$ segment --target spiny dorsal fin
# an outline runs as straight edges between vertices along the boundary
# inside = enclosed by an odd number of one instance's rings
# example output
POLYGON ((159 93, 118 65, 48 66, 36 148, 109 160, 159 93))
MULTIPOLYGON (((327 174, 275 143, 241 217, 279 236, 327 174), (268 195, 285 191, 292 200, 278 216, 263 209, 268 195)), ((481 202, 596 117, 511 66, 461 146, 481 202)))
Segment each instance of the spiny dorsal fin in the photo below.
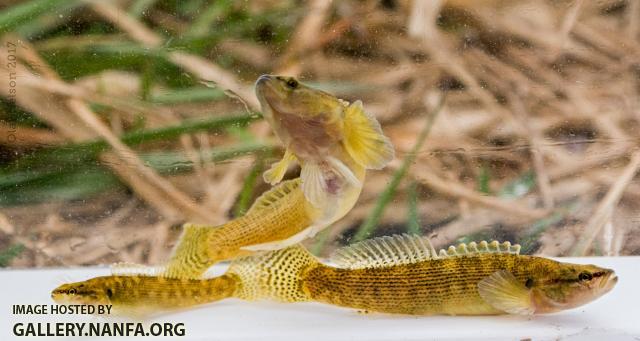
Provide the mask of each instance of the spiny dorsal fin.
POLYGON ((110 269, 113 276, 135 276, 158 277, 177 279, 205 279, 215 277, 215 275, 208 272, 199 278, 187 276, 173 276, 166 273, 166 266, 149 266, 137 263, 119 262, 111 265, 110 269))
POLYGON ((415 235, 401 234, 392 236, 386 236, 363 241, 337 250, 330 260, 339 267, 352 269, 375 268, 396 265, 410 264, 422 261, 454 257, 468 256, 485 253, 497 253, 520 254, 520 245, 513 245, 509 242, 500 243, 496 241, 464 244, 448 247, 437 252, 427 238, 415 235))
POLYGON ((446 249, 442 249, 438 252, 440 257, 450 257, 470 255, 485 253, 495 253, 520 254, 520 245, 516 244, 513 245, 507 241, 501 243, 495 240, 490 242, 482 241, 478 243, 474 242, 467 244, 462 243, 456 246, 450 246, 446 249))
POLYGON ((291 180, 285 181, 274 187, 270 190, 264 193, 259 197, 258 197, 254 203, 249 209, 246 214, 256 213, 268 208, 274 204, 278 201, 291 193, 300 186, 300 178, 296 178, 291 180))
POLYGON ((438 258, 437 253, 427 238, 415 235, 402 234, 398 235, 381 237, 363 241, 337 250, 330 260, 340 267, 352 269, 375 268, 396 265, 408 264, 438 258))
POLYGON ((119 262, 111 265, 110 269, 112 275, 117 276, 157 276, 161 275, 164 271, 164 267, 154 267, 136 263, 124 262, 119 262))

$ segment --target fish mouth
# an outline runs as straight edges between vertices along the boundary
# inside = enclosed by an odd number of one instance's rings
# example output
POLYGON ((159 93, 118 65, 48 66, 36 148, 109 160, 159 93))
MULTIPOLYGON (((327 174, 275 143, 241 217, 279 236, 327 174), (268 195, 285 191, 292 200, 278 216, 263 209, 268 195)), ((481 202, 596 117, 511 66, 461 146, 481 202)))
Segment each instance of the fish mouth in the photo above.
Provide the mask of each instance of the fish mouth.
POLYGON ((267 83, 272 80, 273 76, 267 74, 263 74, 258 78, 256 82, 256 86, 262 86, 266 84, 264 83, 267 83))
POLYGON ((610 291, 617 283, 618 281, 618 276, 611 269, 611 272, 601 281, 600 285, 600 289, 605 291, 606 292, 610 291))

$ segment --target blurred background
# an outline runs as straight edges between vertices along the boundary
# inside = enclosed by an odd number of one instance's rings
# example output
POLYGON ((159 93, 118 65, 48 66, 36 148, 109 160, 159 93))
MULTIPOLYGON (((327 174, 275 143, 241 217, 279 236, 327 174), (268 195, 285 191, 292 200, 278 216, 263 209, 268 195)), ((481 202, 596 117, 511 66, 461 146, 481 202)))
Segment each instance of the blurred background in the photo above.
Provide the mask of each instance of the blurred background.
MULTIPOLYGON (((427 0, 289 1, 132 0, 114 1, 6 0, 0 3, 0 266, 25 267, 90 265, 123 261, 158 265, 166 259, 185 222, 220 224, 243 214, 256 198, 270 187, 262 181, 262 172, 283 155, 282 147, 260 115, 253 89, 253 81, 263 73, 291 75, 349 101, 362 99, 366 110, 376 116, 396 147, 396 158, 385 170, 369 172, 359 202, 347 216, 305 244, 318 256, 327 256, 337 247, 370 237, 406 232, 428 235, 437 247, 474 240, 508 240, 522 245, 524 253, 551 256, 640 254, 640 97, 640 0, 558 1, 427 0)), ((286 178, 297 177, 300 169, 291 169, 286 178)))

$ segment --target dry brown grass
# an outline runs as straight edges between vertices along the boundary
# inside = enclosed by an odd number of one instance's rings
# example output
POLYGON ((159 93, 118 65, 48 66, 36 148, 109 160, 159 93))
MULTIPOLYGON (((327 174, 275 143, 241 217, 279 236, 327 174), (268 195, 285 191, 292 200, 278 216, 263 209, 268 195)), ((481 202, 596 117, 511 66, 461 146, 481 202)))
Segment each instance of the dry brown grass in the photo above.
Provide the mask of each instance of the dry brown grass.
MULTIPOLYGON (((194 163, 193 173, 163 177, 144 164, 137 155, 145 149, 131 149, 118 139, 139 113, 145 114, 147 128, 164 126, 205 113, 258 108, 250 81, 265 71, 299 76, 305 81, 330 82, 346 85, 333 91, 348 99, 362 98, 367 109, 377 116, 396 147, 398 159, 384 170, 371 172, 356 208, 318 239, 306 242, 309 246, 329 241, 324 256, 335 246, 347 243, 376 201, 416 138, 427 114, 443 91, 448 97, 425 144, 385 213, 375 235, 406 231, 407 218, 406 189, 411 182, 418 181, 418 210, 423 232, 441 246, 465 236, 486 236, 531 244, 530 250, 551 256, 596 254, 613 255, 640 254, 640 185, 637 174, 640 163, 640 1, 365 1, 336 2, 313 0, 306 3, 284 50, 250 41, 223 40, 211 54, 229 54, 239 61, 230 69, 216 64, 211 57, 173 50, 167 59, 192 77, 214 83, 230 92, 229 99, 208 104, 152 105, 134 94, 142 74, 107 72, 73 82, 63 81, 37 54, 50 43, 6 35, 2 39, 22 42, 19 64, 21 81, 16 103, 49 125, 51 129, 19 127, 20 144, 0 138, 3 149, 20 151, 30 146, 102 138, 112 147, 99 158, 133 192, 117 191, 79 201, 0 208, 0 239, 3 245, 22 243, 28 250, 12 264, 16 266, 74 265, 128 261, 157 264, 166 258, 183 221, 204 221, 215 225, 227 220, 256 158, 251 156, 217 164, 200 158, 200 151, 237 142, 233 135, 197 133, 152 148, 182 151, 194 163), (526 187, 522 193, 511 191, 511 198, 499 193, 510 182, 526 187), (107 116, 94 112, 88 103, 103 103, 112 108, 107 116), (536 175, 531 186, 525 179, 528 171, 536 175), (488 193, 477 190, 484 185, 488 193)), ((154 9, 144 21, 126 15, 128 1, 92 2, 73 15, 93 15, 112 24, 126 40, 150 47, 166 44, 158 29, 182 30, 185 20, 154 9)), ((249 132, 262 141, 276 143, 267 125, 260 121, 249 126, 249 132)), ((257 13, 278 3, 258 0, 253 10, 257 13)), ((259 181, 251 193, 254 198, 268 187, 259 181)), ((9 71, 2 66, 0 79, 6 83, 9 71)), ((7 85, 2 83, 0 94, 7 96, 7 85)), ((11 128, 1 123, 0 134, 11 128)))

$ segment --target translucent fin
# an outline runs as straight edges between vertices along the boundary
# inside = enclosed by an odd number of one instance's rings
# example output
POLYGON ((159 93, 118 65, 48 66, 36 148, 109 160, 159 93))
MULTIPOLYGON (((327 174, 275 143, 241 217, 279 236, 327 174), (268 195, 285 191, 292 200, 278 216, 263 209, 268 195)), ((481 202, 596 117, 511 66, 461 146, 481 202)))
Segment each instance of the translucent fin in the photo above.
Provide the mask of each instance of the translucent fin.
POLYGON ((294 154, 288 149, 287 149, 282 159, 276 163, 272 164, 269 170, 265 171, 263 175, 263 180, 273 186, 281 181, 285 174, 288 168, 291 163, 297 160, 294 154))
POLYGON ((240 249, 251 251, 270 251, 277 250, 291 246, 301 242, 308 238, 312 238, 320 230, 325 226, 321 226, 313 225, 305 229, 286 239, 270 242, 258 244, 251 245, 243 247, 240 249))
POLYGON ((305 197, 314 207, 319 208, 324 207, 327 198, 326 183, 322 170, 318 164, 312 163, 305 163, 301 169, 301 186, 305 197))
POLYGON ((408 264, 438 258, 438 255, 428 239, 417 235, 400 234, 402 235, 386 236, 363 241, 344 248, 338 249, 331 258, 331 262, 335 263, 338 267, 351 269, 374 268, 396 265, 408 264))
POLYGON ((373 116, 365 112, 362 106, 362 102, 358 100, 350 105, 345 110, 345 114, 344 129, 345 133, 344 144, 345 148, 349 154, 356 162, 364 167, 371 169, 381 169, 394 158, 394 148, 390 141, 383 133, 379 123, 373 116))
POLYGON ((338 175, 340 177, 344 179, 353 186, 360 186, 361 184, 360 180, 358 179, 348 166, 347 166, 341 161, 333 157, 327 157, 327 161, 331 167, 338 175))
POLYGON ((318 261, 303 247, 298 245, 275 251, 258 254, 237 259, 232 262, 227 273, 239 276, 241 284, 233 296, 246 300, 269 299, 286 302, 306 301, 310 299, 303 289, 301 283, 303 272, 311 266, 317 265, 318 261))
POLYGON ((214 262, 209 255, 209 234, 215 227, 205 225, 183 224, 183 232, 178 243, 174 249, 163 276, 174 278, 186 278, 184 279, 199 278, 214 262))
POLYGON ((478 291, 480 295, 488 304, 497 309, 511 314, 528 315, 533 314, 535 310, 533 304, 530 290, 524 284, 519 282, 511 273, 505 270, 500 270, 485 278, 478 283, 478 291))
POLYGON ((300 177, 295 179, 289 180, 283 182, 269 190, 265 192, 259 197, 256 200, 246 213, 247 215, 261 212, 263 210, 268 209, 277 202, 291 194, 295 190, 300 186, 300 177))
POLYGON ((392 236, 386 236, 363 241, 338 250, 332 256, 331 261, 340 267, 353 269, 382 267, 392 265, 409 264, 426 260, 473 255, 483 253, 498 253, 519 254, 520 245, 513 245, 509 242, 500 243, 496 241, 489 243, 485 241, 478 243, 461 244, 442 249, 438 253, 427 238, 415 235, 401 234, 392 236))
POLYGON ((147 266, 142 264, 134 263, 123 262, 119 262, 111 265, 110 269, 112 275, 117 276, 132 276, 136 275, 141 276, 158 276, 164 273, 165 267, 159 267, 147 266))
POLYGON ((485 253, 496 253, 519 254, 521 247, 517 244, 512 245, 509 241, 503 242, 493 241, 489 243, 485 241, 478 242, 480 243, 472 242, 466 244, 462 243, 456 246, 450 246, 446 249, 442 249, 438 252, 440 257, 449 257, 464 256, 485 253))

